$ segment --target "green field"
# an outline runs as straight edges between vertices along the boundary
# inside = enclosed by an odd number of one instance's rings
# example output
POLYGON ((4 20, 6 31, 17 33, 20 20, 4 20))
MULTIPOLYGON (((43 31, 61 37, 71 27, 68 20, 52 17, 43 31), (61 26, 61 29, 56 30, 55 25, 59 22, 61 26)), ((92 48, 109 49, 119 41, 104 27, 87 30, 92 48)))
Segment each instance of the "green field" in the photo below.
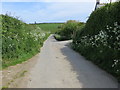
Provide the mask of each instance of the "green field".
POLYGON ((35 24, 42 29, 42 31, 53 33, 54 33, 59 30, 58 27, 64 23, 42 23, 40 24, 35 24))

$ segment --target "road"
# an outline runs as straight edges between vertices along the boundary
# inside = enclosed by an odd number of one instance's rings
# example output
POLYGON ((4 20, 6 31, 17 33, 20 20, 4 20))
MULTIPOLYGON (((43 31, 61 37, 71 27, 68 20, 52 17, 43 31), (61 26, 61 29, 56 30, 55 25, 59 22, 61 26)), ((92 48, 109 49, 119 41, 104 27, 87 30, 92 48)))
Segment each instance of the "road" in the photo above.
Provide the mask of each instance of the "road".
POLYGON ((95 65, 70 48, 69 45, 71 41, 64 41, 60 42, 55 40, 52 35, 45 41, 45 42, 38 57, 37 58, 38 60, 36 65, 31 69, 30 74, 30 79, 27 85, 27 88, 117 88, 118 86, 118 84, 115 78, 114 78, 110 75, 104 71, 100 69, 95 65))

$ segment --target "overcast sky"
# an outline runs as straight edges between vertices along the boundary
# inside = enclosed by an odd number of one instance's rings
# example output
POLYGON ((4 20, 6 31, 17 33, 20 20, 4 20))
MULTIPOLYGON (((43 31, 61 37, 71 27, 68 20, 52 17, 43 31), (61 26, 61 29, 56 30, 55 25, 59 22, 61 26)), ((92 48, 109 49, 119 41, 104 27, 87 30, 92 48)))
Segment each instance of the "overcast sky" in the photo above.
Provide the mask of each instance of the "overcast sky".
MULTIPOLYGON (((2 0, 2 12, 0 13, 5 14, 6 12, 11 13, 12 16, 16 16, 20 17, 23 21, 27 23, 31 23, 35 22, 35 21, 39 23, 42 22, 64 22, 68 20, 78 20, 84 22, 87 20, 91 12, 94 10, 95 6, 95 1, 97 0, 2 0)), ((100 2, 106 2, 109 0, 103 0, 100 2)))

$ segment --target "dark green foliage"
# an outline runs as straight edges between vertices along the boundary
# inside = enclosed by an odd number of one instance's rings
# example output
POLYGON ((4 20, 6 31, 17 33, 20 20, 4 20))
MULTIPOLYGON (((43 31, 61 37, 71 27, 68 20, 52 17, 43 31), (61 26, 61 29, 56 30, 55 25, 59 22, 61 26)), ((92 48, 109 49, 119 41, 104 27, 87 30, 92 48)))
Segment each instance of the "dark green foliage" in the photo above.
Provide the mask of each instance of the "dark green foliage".
POLYGON ((14 65, 23 61, 27 60, 27 59, 32 57, 34 55, 40 51, 41 50, 39 50, 42 45, 44 40, 46 39, 48 35, 45 34, 40 32, 41 30, 34 25, 30 25, 23 22, 15 18, 11 17, 7 15, 1 15, 2 17, 2 61, 3 65, 2 63, 3 68, 11 65, 14 65))
POLYGON ((67 37, 56 34, 55 33, 54 38, 59 41, 70 40, 68 39, 67 38, 67 37))
POLYGON ((56 34, 58 34, 60 37, 59 38, 58 37, 56 37, 57 40, 69 40, 72 39, 74 37, 74 35, 77 29, 79 28, 79 26, 81 26, 83 23, 74 20, 70 20, 66 22, 66 23, 60 26, 59 27, 60 30, 56 34), (57 38, 58 38, 58 39, 57 38))
POLYGON ((89 60, 93 61, 96 64, 105 70, 113 75, 120 81, 120 2, 115 2, 117 3, 108 4, 105 6, 98 9, 91 14, 86 24, 82 29, 77 31, 75 36, 73 39, 73 48, 77 51, 79 52, 89 60))
POLYGON ((116 2, 118 3, 106 4, 105 6, 98 9, 91 14, 89 18, 85 27, 85 30, 83 34, 85 34, 85 35, 89 33, 91 35, 95 35, 96 34, 101 30, 107 29, 106 28, 107 24, 109 26, 113 26, 113 23, 116 22, 119 24, 120 24, 120 4, 119 6, 120 2, 116 2))

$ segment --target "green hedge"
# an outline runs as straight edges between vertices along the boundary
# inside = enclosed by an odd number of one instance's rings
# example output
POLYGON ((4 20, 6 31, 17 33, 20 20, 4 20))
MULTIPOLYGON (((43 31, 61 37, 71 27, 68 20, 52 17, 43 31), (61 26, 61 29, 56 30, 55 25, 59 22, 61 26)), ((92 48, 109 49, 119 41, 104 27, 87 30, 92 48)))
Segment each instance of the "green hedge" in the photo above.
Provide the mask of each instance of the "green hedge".
POLYGON ((1 15, 2 19, 2 61, 3 65, 2 63, 3 68, 6 67, 11 66, 9 65, 14 65, 21 62, 26 60, 30 58, 34 55, 40 51, 40 47, 42 46, 43 42, 47 37, 46 34, 42 33, 40 33, 40 28, 38 28, 34 25, 30 25, 23 22, 17 19, 18 18, 11 17, 7 15, 1 15))
POLYGON ((76 34, 76 35, 73 40, 73 48, 77 51, 79 52, 89 60, 93 61, 96 64, 105 70, 113 75, 120 81, 120 2, 115 2, 117 3, 108 4, 103 7, 100 8, 93 12, 90 16, 86 24, 82 29, 77 31, 76 34))
POLYGON ((74 31, 75 33, 77 28, 78 29, 83 23, 84 25, 84 23, 73 20, 69 20, 64 24, 63 24, 60 26, 59 27, 60 30, 57 32, 55 33, 59 35, 55 35, 55 37, 56 39, 61 41, 64 40, 69 40, 73 38, 74 36, 74 31), (58 36, 59 36, 59 37, 58 38, 58 36))

